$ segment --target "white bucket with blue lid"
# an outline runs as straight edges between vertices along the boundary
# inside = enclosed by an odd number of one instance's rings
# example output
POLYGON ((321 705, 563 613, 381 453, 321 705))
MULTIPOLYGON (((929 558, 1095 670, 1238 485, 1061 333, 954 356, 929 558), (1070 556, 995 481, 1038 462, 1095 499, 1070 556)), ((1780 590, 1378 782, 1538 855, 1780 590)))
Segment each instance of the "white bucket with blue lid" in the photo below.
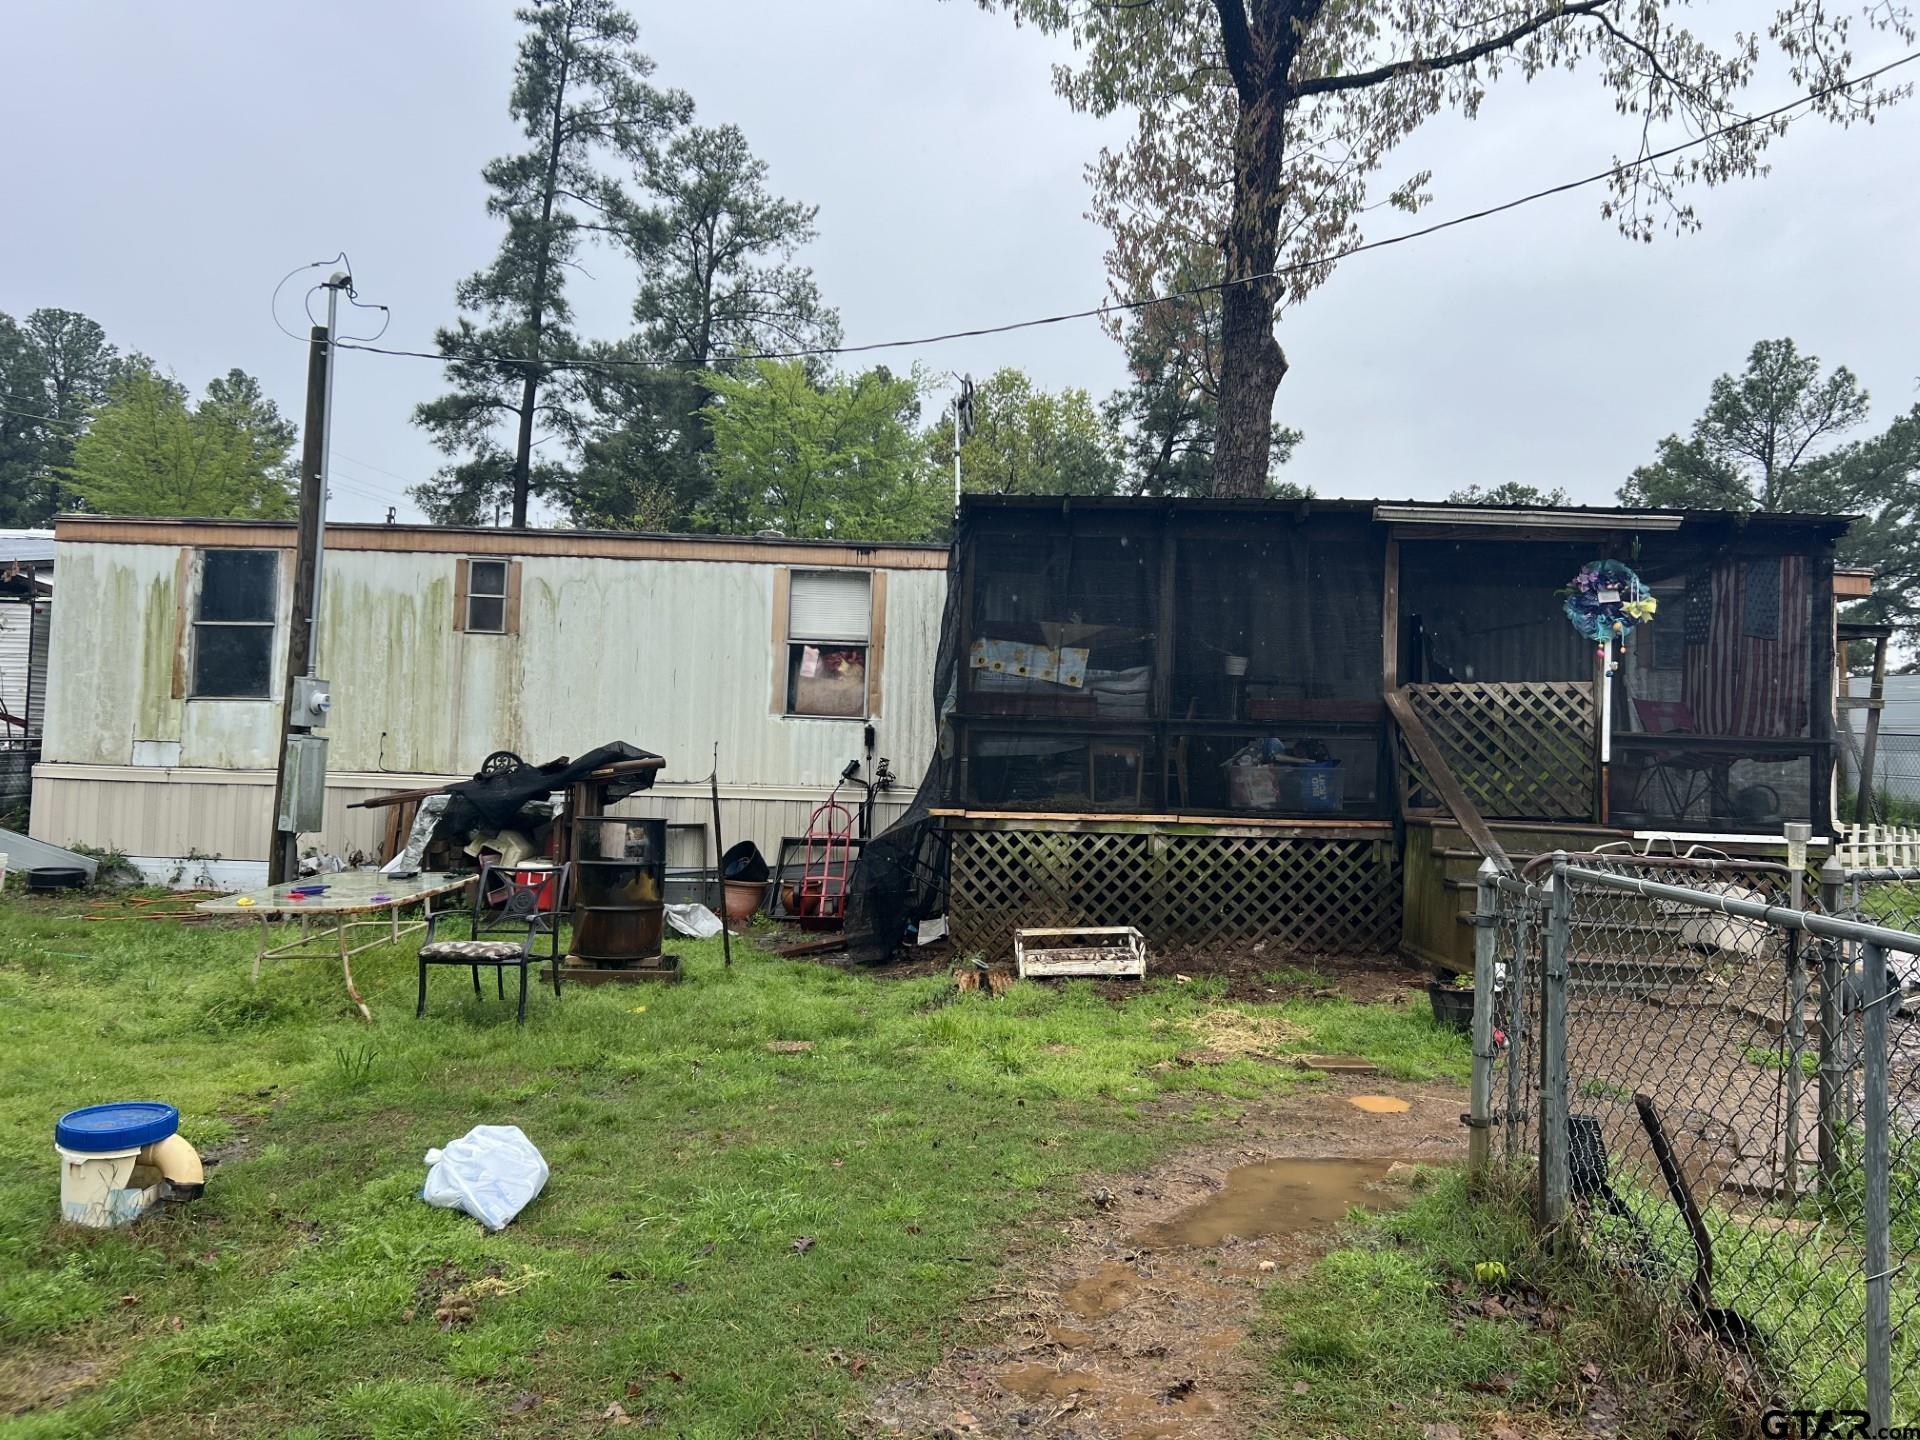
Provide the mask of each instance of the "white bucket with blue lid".
POLYGON ((176 1134, 180 1122, 177 1107, 159 1102, 122 1102, 81 1108, 64 1114, 56 1124, 55 1146, 62 1159, 61 1213, 68 1222, 95 1228, 109 1228, 133 1222, 166 1192, 166 1183, 157 1168, 139 1163, 142 1150, 176 1134))

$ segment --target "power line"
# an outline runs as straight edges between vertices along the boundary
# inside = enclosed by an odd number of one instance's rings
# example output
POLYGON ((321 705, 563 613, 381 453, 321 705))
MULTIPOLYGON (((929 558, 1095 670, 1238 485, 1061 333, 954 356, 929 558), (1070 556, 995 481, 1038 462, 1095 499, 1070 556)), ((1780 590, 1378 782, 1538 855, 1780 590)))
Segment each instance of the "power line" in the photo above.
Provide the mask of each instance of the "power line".
MULTIPOLYGON (((1136 299, 1109 302, 1079 310, 913 338, 729 355, 728 361, 807 359, 920 347, 1136 311, 1318 268, 1363 252, 1379 250, 1505 213, 1532 203, 1605 181, 1774 119, 1866 83, 1919 59, 1917 50, 1872 70, 1688 140, 1591 174, 1413 230, 1250 275, 1136 299)), ((451 354, 339 341, 339 348, 361 350, 392 357, 521 367, 535 365, 550 370, 616 370, 628 368, 668 368, 684 362, 668 359, 548 359, 521 355, 451 354)))
POLYGON ((38 412, 29 411, 6 405, 0 405, 0 412, 36 420, 79 433, 83 428, 80 424, 38 412))

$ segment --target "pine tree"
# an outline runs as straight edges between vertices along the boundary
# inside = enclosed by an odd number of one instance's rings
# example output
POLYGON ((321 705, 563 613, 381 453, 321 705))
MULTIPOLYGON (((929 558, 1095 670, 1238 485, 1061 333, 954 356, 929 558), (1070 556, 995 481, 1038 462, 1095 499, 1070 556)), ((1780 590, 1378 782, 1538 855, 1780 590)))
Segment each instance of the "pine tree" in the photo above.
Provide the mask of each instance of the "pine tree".
POLYGON ((416 409, 414 416, 451 460, 431 482, 411 492, 430 516, 445 523, 476 523, 501 500, 509 502, 514 527, 527 525, 530 496, 562 489, 568 473, 557 460, 535 464, 536 429, 543 427, 573 449, 581 436, 577 372, 554 368, 583 354, 564 287, 584 231, 601 230, 628 208, 619 185, 605 174, 599 163, 613 154, 644 155, 691 109, 686 97, 648 84, 654 63, 635 48, 637 26, 612 0, 546 0, 516 13, 525 27, 509 107, 532 147, 492 161, 482 173, 491 191, 488 212, 506 222, 507 232, 495 261, 455 287, 462 316, 437 336, 453 389, 416 409))

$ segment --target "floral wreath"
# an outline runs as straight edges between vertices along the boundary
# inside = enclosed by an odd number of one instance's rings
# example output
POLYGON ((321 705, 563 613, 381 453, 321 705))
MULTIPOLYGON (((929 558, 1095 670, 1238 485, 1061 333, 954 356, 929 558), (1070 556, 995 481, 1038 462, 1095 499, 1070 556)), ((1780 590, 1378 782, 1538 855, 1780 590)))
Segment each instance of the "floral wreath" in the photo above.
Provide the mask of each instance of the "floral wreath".
POLYGON ((1651 622, 1658 608, 1657 601, 1637 575, 1626 564, 1609 559, 1588 563, 1576 575, 1563 593, 1565 615, 1581 635, 1600 644, 1626 634, 1642 623, 1651 622))

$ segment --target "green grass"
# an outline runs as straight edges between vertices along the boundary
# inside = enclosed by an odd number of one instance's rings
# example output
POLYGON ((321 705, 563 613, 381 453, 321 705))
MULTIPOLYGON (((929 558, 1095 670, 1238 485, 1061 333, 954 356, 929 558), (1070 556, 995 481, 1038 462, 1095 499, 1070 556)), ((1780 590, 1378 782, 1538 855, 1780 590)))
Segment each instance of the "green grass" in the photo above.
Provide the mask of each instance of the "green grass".
MULTIPOLYGON (((1783 1040, 1774 1046, 1749 1045, 1742 1048, 1742 1056, 1748 1062, 1757 1066, 1782 1072, 1790 1067, 1783 1040)), ((1800 1069, 1803 1075, 1810 1078, 1817 1077, 1819 1057, 1815 1049, 1802 1050, 1799 1056, 1800 1069)))
POLYGON ((1892 882, 1869 887, 1861 897, 1861 914, 1871 922, 1902 929, 1913 929, 1920 920, 1920 884, 1905 882, 1892 882))
MULTIPOLYGON (((1766 1353, 1786 1392, 1806 1405, 1847 1408, 1865 1404, 1860 1341, 1865 1316, 1863 1176, 1852 1156, 1833 1185, 1791 1207, 1751 1201, 1738 1211, 1710 1202, 1701 1211, 1714 1254, 1713 1302, 1736 1310, 1767 1336, 1766 1353)), ((1684 1218, 1666 1193, 1617 1173, 1611 1187, 1634 1219, 1596 1213, 1587 1224, 1589 1248, 1636 1272, 1635 1284, 1677 1313, 1686 1310, 1682 1298, 1695 1270, 1696 1254, 1684 1218)), ((1898 1258, 1919 1248, 1920 1180, 1911 1167, 1895 1165, 1892 1175, 1892 1254, 1898 1258)), ((1895 1418, 1920 1414, 1920 1334, 1911 1326, 1894 1326, 1895 1418)), ((1891 1309, 1896 1316, 1920 1309, 1920 1281, 1898 1270, 1892 1280, 1891 1309)))
POLYGON ((1572 1433, 1591 1385, 1604 1385, 1618 1434, 1663 1434, 1684 1418, 1699 1424, 1713 1404, 1680 1378, 1649 1316, 1577 1259, 1556 1258, 1540 1248, 1523 1191, 1496 1175, 1481 1203, 1458 1172, 1440 1172, 1401 1210, 1357 1221, 1346 1240, 1298 1281, 1273 1287, 1264 1296, 1265 1325, 1256 1340, 1270 1351, 1268 1433, 1290 1437, 1398 1440, 1452 1424, 1464 1435, 1482 1435, 1509 1419, 1524 1434, 1540 1433, 1525 1417, 1539 1415, 1550 1433, 1572 1433))
MULTIPOLYGON (((427 1018, 412 1019, 412 955, 405 947, 359 956, 355 972, 379 1022, 365 1027, 348 1009, 337 969, 321 961, 280 965, 249 986, 249 933, 80 918, 71 909, 14 902, 0 909, 0 1392, 84 1362, 97 1378, 64 1404, 0 1423, 11 1437, 190 1434, 404 1437, 601 1433, 609 1404, 684 1437, 831 1433, 865 1386, 933 1363, 1011 1237, 1045 1234, 1020 1222, 1076 1204, 1078 1175, 1139 1165, 1235 1116, 1248 1100, 1314 1078, 1253 1059, 1193 1068, 1161 1064, 1196 1042, 1189 1021, 1222 1002, 1214 985, 1158 985, 1119 1005, 1081 983, 951 999, 943 980, 882 980, 745 952, 723 971, 717 944, 680 942, 684 984, 535 993, 524 1030, 506 1003, 475 1001, 458 971, 437 971, 427 1018), (58 1224, 52 1121, 69 1106, 143 1096, 177 1103, 190 1141, 226 1153, 202 1200, 109 1233, 58 1224), (419 1202, 423 1153, 479 1123, 517 1123, 540 1145, 554 1172, 544 1194, 503 1234, 419 1202), (433 1313, 444 1292, 466 1288, 473 1313, 442 1329, 433 1313), (769 1053, 772 1040, 810 1040, 806 1053, 769 1053)), ((1302 1050, 1358 1052, 1402 1079, 1465 1078, 1467 1042, 1416 1009, 1323 999, 1252 1008, 1299 1025, 1302 1050)))

